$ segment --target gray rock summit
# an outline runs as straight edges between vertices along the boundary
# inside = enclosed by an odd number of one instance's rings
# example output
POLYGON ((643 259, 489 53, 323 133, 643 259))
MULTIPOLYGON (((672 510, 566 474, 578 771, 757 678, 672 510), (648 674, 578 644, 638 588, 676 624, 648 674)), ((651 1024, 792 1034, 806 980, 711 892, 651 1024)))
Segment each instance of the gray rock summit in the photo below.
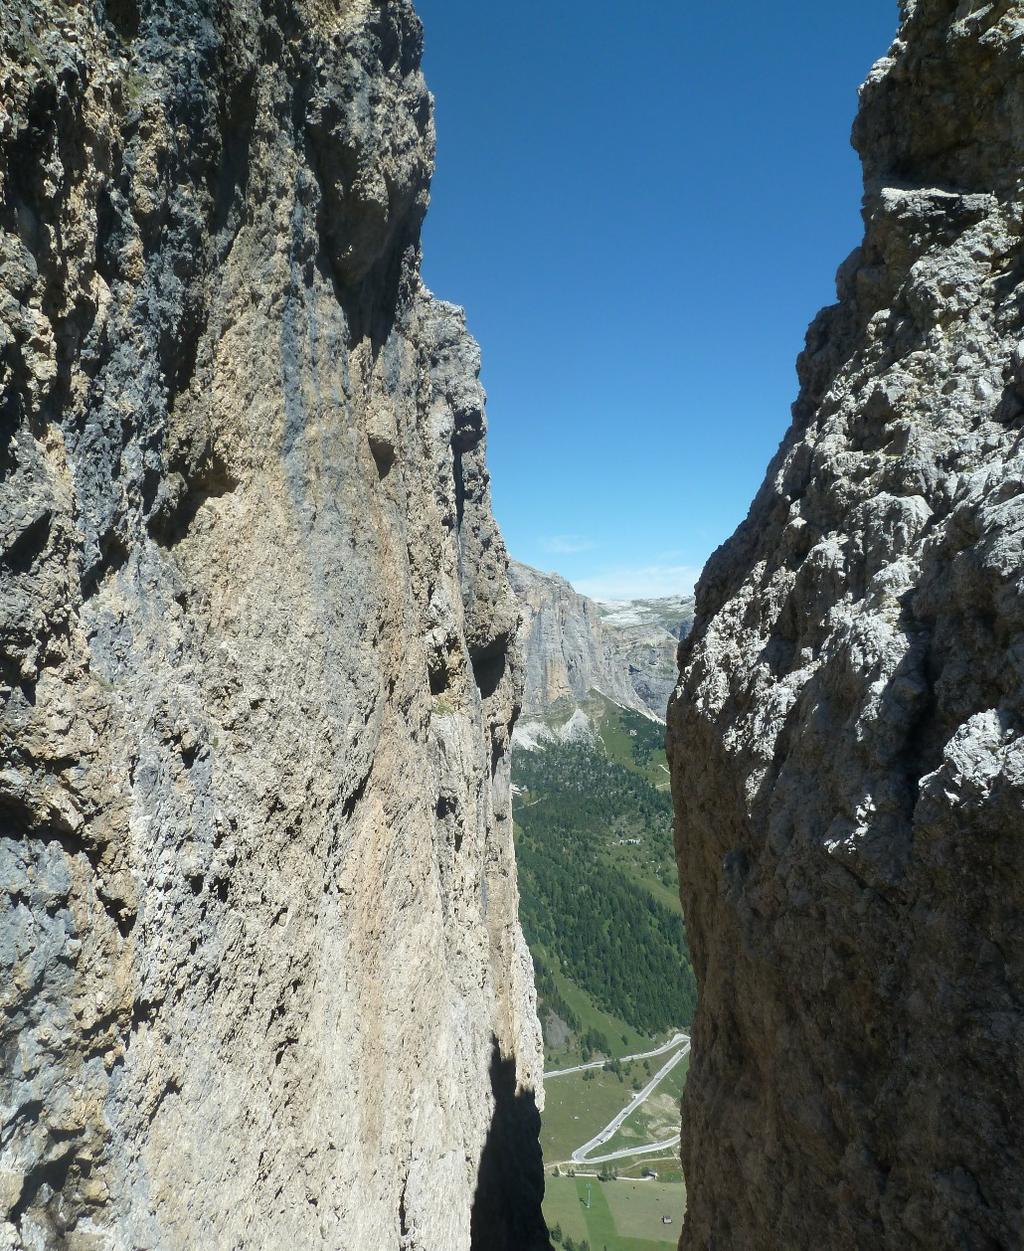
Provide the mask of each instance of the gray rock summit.
POLYGON ((121 0, 73 5, 30 0, 0 7, 0 891, 0 1247, 81 1251, 358 1248, 457 1251, 545 1247, 537 1124, 542 1061, 530 959, 519 928, 507 756, 520 679, 511 651, 518 615, 490 505, 478 353, 458 309, 433 298, 419 279, 419 234, 435 152, 431 102, 420 71, 421 28, 408 0, 121 0))
POLYGON ((1024 8, 1018 3, 905 0, 898 40, 867 78, 854 134, 865 171, 864 242, 839 271, 838 302, 813 322, 799 368, 802 387, 791 426, 746 522, 705 568, 668 723, 683 903, 701 995, 682 1124, 688 1200, 684 1246, 720 1251, 1011 1248, 1024 1246, 1024 736, 1024 193, 1024 8))
POLYGON ((568 581, 556 573, 544 573, 512 560, 509 573, 523 616, 517 640, 526 665, 523 717, 542 717, 557 707, 566 712, 585 703, 594 690, 625 707, 664 720, 668 699, 675 684, 677 643, 689 628, 693 611, 693 598, 682 597, 648 600, 599 602, 577 593, 568 581))

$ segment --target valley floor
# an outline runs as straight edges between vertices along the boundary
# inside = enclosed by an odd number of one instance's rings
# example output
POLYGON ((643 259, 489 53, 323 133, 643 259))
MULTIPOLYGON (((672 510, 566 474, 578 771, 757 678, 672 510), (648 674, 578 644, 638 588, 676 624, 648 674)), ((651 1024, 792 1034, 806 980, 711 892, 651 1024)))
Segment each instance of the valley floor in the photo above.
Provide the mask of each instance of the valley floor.
POLYGON ((603 1183, 594 1178, 549 1177, 546 1181, 545 1214, 556 1247, 562 1251, 587 1241, 594 1251, 675 1251, 685 1204, 685 1192, 682 1184, 667 1184, 660 1181, 620 1180, 603 1183))
POLYGON ((566 1251, 655 1251, 675 1247, 686 1203, 679 1155, 680 1101, 688 1070, 694 987, 677 889, 661 727, 594 692, 569 721, 590 727, 586 735, 563 736, 565 708, 513 757, 516 834, 524 928, 535 963, 547 1067, 541 1135, 547 1178, 545 1214, 556 1247, 566 1251))
MULTIPOLYGON (((611 1069, 606 1062, 593 1062, 545 1074, 546 1084, 550 1081, 585 1074, 580 1082, 593 1084, 598 1071, 610 1074, 617 1079, 620 1074, 631 1075, 640 1062, 662 1057, 668 1050, 672 1052, 645 1084, 622 1105, 620 1092, 617 1100, 619 1104, 611 1118, 588 1139, 571 1150, 570 1164, 597 1164, 674 1148, 680 1139, 677 1127, 667 1138, 652 1138, 650 1132, 656 1122, 640 1115, 646 1102, 665 1086, 670 1076, 690 1052, 690 1040, 685 1034, 676 1033, 671 1042, 649 1052, 623 1057, 611 1069), (617 1142, 628 1121, 629 1129, 624 1131, 631 1141, 617 1142), (613 1144, 606 1153, 599 1150, 609 1143, 613 1144)), ((584 1118, 584 1125, 616 1098, 615 1082, 608 1082, 601 1093, 607 1097, 599 1099, 585 1090, 583 1102, 591 1116, 584 1118)), ((568 1106, 578 1106, 574 1089, 567 1102, 568 1106)), ((674 1088, 671 1106, 677 1107, 674 1088)), ((580 1124, 578 1113, 574 1115, 574 1124, 580 1124)), ((634 1089, 638 1079, 633 1080, 634 1089)))
POLYGON ((572 1249, 589 1243, 591 1251, 654 1251, 675 1246, 685 1205, 685 1192, 678 1158, 679 1102, 689 1063, 690 1039, 677 1031, 666 1044, 610 1062, 594 1061, 546 1073, 546 1108, 542 1124, 542 1141, 548 1163, 544 1212, 556 1244, 572 1249))

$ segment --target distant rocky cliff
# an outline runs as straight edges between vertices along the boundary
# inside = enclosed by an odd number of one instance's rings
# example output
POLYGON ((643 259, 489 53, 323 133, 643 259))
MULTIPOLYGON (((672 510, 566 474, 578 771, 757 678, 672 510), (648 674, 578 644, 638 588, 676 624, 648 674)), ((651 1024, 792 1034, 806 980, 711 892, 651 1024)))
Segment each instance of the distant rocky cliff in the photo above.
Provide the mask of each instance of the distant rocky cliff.
POLYGON ((905 0, 898 40, 867 78, 854 135, 865 170, 865 241, 839 271, 839 302, 814 321, 800 365, 801 390, 791 427, 745 523, 705 569, 669 723, 683 902, 701 995, 682 1125, 689 1208, 683 1246, 711 1251, 1014 1248, 1024 1245, 1024 1008, 1024 358, 1024 8, 1020 3, 905 0))
POLYGON ((577 593, 565 578, 512 561, 511 580, 524 614, 518 641, 526 666, 524 716, 542 716, 561 702, 563 708, 584 703, 591 691, 597 690, 624 707, 663 718, 677 674, 676 655, 679 639, 684 636, 692 620, 693 600, 685 597, 602 604, 577 593))
POLYGON ((433 111, 419 68, 422 30, 407 0, 103 0, 81 5, 27 0, 0 9, 0 883, 0 1246, 89 1249, 356 1248, 458 1251, 544 1247, 536 1137, 541 1055, 530 962, 518 925, 507 754, 519 679, 509 655, 518 616, 490 507, 478 354, 458 312, 421 286, 418 241, 433 159, 433 111))

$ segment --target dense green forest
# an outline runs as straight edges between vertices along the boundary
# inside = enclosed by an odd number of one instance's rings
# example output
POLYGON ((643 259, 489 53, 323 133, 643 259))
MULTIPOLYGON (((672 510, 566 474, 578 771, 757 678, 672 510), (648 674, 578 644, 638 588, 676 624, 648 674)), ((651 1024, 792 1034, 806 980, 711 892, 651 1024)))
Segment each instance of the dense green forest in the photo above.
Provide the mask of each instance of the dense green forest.
MULTIPOLYGON (((544 1004, 579 1034, 579 1022, 556 988, 547 962, 554 957, 563 974, 582 987, 602 1010, 647 1034, 691 1023, 695 1002, 695 987, 681 913, 676 903, 670 798, 650 780, 661 756, 662 727, 621 710, 602 721, 602 737, 595 742, 549 743, 541 750, 515 752, 512 772, 518 792, 515 809, 523 927, 537 966, 538 987, 544 1004)), ((600 1038, 579 1039, 584 1050, 607 1050, 600 1038)))

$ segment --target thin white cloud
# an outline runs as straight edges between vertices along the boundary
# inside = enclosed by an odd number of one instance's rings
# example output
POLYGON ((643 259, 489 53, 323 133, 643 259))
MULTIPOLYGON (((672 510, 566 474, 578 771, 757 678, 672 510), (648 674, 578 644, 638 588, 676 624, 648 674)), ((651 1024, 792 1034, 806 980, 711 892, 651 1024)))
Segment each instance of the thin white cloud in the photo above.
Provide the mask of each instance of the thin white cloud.
POLYGON ((549 553, 559 555, 574 555, 594 550, 596 544, 592 541, 581 536, 569 535, 560 535, 545 538, 541 540, 541 546, 549 553))
POLYGON ((609 570, 581 579, 572 579, 575 590, 593 599, 612 600, 646 599, 691 595, 700 570, 686 564, 653 564, 645 566, 609 570))

